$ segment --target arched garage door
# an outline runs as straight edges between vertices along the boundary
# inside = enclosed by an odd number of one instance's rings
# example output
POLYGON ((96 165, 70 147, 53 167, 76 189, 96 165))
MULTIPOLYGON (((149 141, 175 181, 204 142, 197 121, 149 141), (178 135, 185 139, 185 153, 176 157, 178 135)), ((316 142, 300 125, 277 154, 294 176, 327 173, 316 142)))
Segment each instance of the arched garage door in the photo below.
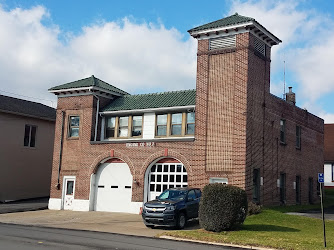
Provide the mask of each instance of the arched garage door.
POLYGON ((130 207, 132 194, 132 176, 129 168, 127 164, 123 162, 118 160, 117 162, 105 163, 101 164, 96 174, 95 204, 94 209, 96 211, 119 212, 124 212, 130 207))
POLYGON ((160 160, 150 167, 148 174, 148 183, 147 200, 153 200, 165 190, 169 188, 180 187, 187 187, 188 183, 187 172, 183 164, 177 160, 172 158, 165 158, 160 160))

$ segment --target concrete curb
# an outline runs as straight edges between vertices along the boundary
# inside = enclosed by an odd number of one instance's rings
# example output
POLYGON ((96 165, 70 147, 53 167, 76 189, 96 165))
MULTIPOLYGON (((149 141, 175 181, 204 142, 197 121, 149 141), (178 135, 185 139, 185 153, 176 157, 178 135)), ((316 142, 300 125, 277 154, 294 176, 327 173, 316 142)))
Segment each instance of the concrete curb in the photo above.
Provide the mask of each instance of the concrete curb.
POLYGON ((235 248, 248 249, 265 250, 275 250, 277 249, 269 248, 260 247, 245 245, 247 246, 242 245, 238 245, 225 243, 211 242, 195 240, 182 238, 178 238, 170 236, 161 236, 158 238, 173 240, 178 241, 182 241, 198 243, 205 244, 221 246, 231 247, 235 248))

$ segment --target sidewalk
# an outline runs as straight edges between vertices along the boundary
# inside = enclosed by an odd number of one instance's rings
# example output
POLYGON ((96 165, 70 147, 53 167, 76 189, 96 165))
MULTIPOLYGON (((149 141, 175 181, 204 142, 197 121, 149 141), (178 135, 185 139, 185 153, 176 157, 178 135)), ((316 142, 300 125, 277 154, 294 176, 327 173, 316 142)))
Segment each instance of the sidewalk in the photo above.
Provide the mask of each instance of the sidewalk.
POLYGON ((5 203, 0 203, 0 214, 8 213, 12 213, 30 211, 40 210, 47 209, 48 207, 48 203, 49 199, 48 197, 46 198, 39 198, 23 200, 16 201, 5 203))
MULTIPOLYGON (((0 214, 0 223, 4 223, 36 226, 58 228, 59 228, 94 231, 141 236, 153 237, 165 231, 172 230, 164 227, 147 228, 142 221, 141 215, 122 213, 96 212, 96 211, 83 212, 58 210, 40 210, 38 211, 33 211, 18 213, 0 214)), ((191 230, 199 228, 198 221, 191 221, 185 230, 191 230)))

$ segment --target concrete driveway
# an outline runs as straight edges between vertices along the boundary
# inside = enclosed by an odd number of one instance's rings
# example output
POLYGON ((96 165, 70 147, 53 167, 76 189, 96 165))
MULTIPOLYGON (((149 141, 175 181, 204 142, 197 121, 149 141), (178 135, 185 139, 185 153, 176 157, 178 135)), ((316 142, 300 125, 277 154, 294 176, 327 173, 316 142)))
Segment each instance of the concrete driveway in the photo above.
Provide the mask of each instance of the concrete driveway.
MULTIPOLYGON (((5 223, 37 226, 57 228, 61 228, 93 231, 106 232, 130 235, 153 237, 165 231, 174 230, 162 227, 157 227, 153 229, 146 227, 142 221, 141 215, 122 213, 99 212, 93 211, 85 212, 57 210, 41 210, 39 211, 33 211, 17 213, 4 214, 0 214, 0 223, 5 223)), ((199 228, 198 221, 194 220, 189 222, 187 227, 183 230, 191 230, 199 228)))

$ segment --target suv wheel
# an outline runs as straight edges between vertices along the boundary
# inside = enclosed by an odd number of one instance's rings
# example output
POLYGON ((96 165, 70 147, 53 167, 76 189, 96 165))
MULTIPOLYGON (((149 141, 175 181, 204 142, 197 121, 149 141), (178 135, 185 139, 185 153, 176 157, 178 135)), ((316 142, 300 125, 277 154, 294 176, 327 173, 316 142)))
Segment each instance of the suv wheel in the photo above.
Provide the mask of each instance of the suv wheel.
POLYGON ((184 213, 180 213, 177 220, 177 228, 179 229, 183 229, 185 227, 186 223, 186 217, 184 213))

